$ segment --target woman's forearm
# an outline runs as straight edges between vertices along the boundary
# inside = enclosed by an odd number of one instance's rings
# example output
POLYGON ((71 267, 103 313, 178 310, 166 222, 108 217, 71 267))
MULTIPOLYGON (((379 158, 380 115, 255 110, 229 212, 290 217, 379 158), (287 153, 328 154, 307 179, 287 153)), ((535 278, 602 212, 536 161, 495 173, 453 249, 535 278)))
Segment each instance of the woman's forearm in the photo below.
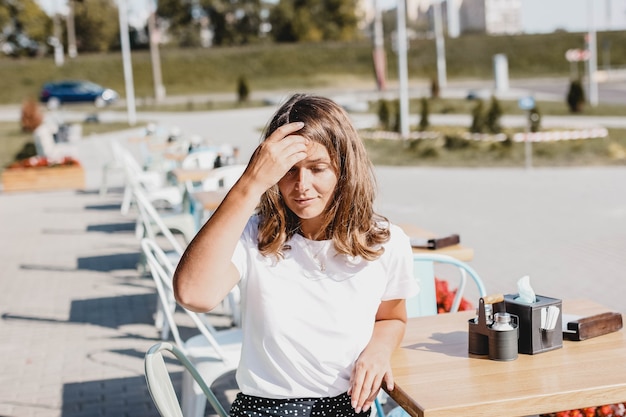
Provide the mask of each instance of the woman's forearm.
POLYGON ((242 178, 229 192, 220 205, 190 243, 182 257, 175 272, 173 284, 177 301, 184 307, 194 311, 208 311, 218 305, 236 284, 238 280, 238 274, 231 260, 239 238, 249 218, 256 208, 262 191, 256 190, 250 186, 246 178, 242 178))

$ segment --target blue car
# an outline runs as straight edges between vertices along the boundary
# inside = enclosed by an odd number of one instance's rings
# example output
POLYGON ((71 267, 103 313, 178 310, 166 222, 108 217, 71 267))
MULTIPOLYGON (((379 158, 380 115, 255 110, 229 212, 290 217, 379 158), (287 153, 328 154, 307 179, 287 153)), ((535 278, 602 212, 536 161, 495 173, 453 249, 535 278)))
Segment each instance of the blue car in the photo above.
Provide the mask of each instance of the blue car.
POLYGON ((47 104, 48 108, 53 109, 58 108, 61 104, 72 103, 92 103, 97 107, 103 107, 116 101, 119 97, 118 93, 111 89, 103 87, 92 82, 79 80, 66 80, 61 81, 46 83, 43 87, 40 93, 40 101, 47 104))

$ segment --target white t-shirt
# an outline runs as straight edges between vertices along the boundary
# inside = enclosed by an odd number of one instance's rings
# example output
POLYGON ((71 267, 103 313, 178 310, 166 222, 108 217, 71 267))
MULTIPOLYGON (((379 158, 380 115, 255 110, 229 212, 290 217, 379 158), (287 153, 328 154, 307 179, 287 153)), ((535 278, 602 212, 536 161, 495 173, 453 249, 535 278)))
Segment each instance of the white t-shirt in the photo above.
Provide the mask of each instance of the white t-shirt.
POLYGON ((292 248, 285 251, 285 257, 278 261, 260 254, 257 245, 259 216, 253 216, 248 223, 233 255, 233 261, 241 276, 243 345, 237 380, 240 390, 245 394, 269 398, 304 398, 331 397, 347 392, 353 364, 371 338, 377 312, 381 301, 412 297, 418 292, 418 285, 413 276, 412 252, 408 236, 397 226, 391 225, 391 239, 384 245, 385 253, 374 262, 337 254, 331 241, 311 241, 297 234, 286 243, 292 248))

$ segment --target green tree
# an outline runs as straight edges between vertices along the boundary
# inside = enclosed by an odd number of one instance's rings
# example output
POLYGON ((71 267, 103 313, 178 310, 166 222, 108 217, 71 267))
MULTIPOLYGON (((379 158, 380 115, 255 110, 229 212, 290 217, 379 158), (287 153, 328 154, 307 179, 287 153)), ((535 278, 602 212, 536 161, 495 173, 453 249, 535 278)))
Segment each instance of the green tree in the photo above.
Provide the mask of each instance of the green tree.
POLYGON ((40 7, 34 0, 6 1, 0 1, 0 31, 6 36, 13 34, 22 34, 43 45, 52 32, 52 20, 40 7))
POLYGON ((180 46, 186 46, 186 40, 190 38, 195 38, 195 41, 190 42, 190 46, 199 46, 199 39, 198 28, 194 22, 191 11, 191 3, 180 0, 159 0, 156 13, 160 17, 167 20, 169 34, 177 41, 180 46))
POLYGON ((113 0, 83 0, 80 2, 76 2, 74 7, 75 17, 74 21, 75 27, 77 48, 79 51, 92 52, 106 52, 114 48, 119 46, 119 16, 117 7, 113 0))
POLYGON ((357 0, 280 0, 276 6, 272 8, 269 19, 272 26, 271 33, 273 38, 279 42, 297 42, 348 41, 357 39, 358 31, 357 0))
POLYGON ((170 33, 176 38, 180 46, 200 46, 200 30, 204 24, 212 33, 213 37, 212 42, 216 45, 240 45, 252 43, 258 40, 262 21, 261 17, 263 6, 260 0, 199 0, 194 3, 187 0, 160 0, 158 5, 157 14, 161 17, 168 20, 170 33))

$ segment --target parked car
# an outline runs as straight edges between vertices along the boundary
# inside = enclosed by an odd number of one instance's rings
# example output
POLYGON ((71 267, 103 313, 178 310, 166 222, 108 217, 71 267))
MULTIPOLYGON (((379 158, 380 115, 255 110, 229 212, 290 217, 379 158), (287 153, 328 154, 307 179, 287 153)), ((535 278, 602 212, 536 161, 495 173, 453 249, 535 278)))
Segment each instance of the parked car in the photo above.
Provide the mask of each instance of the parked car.
POLYGON ((102 107, 114 103, 119 97, 118 93, 112 89, 103 87, 93 82, 80 80, 65 80, 63 81, 51 82, 44 85, 40 93, 40 101, 47 104, 48 108, 53 109, 62 104, 69 103, 93 103, 97 107, 102 107))

